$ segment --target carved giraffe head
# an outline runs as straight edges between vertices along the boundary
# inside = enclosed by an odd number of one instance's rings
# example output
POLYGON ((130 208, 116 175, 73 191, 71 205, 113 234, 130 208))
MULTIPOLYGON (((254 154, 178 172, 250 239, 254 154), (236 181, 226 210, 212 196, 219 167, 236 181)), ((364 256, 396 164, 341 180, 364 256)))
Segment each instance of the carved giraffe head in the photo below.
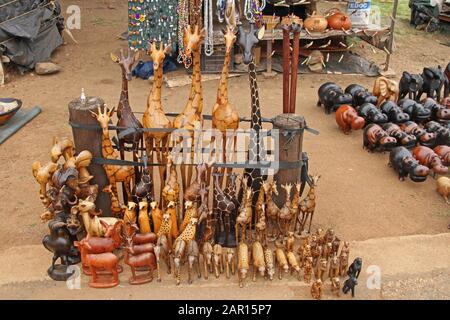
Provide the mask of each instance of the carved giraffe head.
POLYGON ((165 58, 165 56, 171 53, 172 49, 171 43, 170 45, 164 46, 163 42, 160 43, 160 47, 158 50, 155 42, 150 42, 149 45, 148 54, 153 62, 153 67, 155 72, 156 71, 161 67, 163 66, 163 62, 165 58))
POLYGON ((249 31, 245 31, 242 25, 243 24, 239 24, 238 29, 238 43, 241 48, 243 52, 243 60, 244 64, 248 64, 253 61, 253 55, 252 50, 255 45, 263 38, 265 29, 264 27, 255 30, 255 26, 254 22, 251 22, 249 31))
POLYGON ((321 177, 321 175, 316 174, 312 176, 310 174, 310 178, 311 182, 312 182, 311 187, 316 187, 318 184, 318 182, 321 177))
POLYGON ((120 51, 120 57, 112 53, 110 55, 112 61, 120 65, 122 72, 125 76, 128 81, 132 81, 132 68, 139 58, 139 52, 136 52, 133 56, 130 48, 128 48, 128 53, 127 57, 124 56, 122 48, 120 51))
POLYGON ((105 103, 105 105, 102 112, 100 105, 98 108, 98 113, 92 112, 94 111, 90 111, 91 115, 97 120, 101 127, 104 135, 109 134, 108 131, 108 126, 111 118, 114 113, 115 109, 116 108, 112 108, 110 111, 107 107, 105 103))
POLYGON ((197 24, 192 31, 191 25, 184 29, 184 38, 183 36, 185 55, 190 58, 192 56, 192 52, 200 49, 200 45, 203 40, 204 40, 205 34, 205 29, 199 30, 199 26, 197 24))
POLYGON ((226 30, 221 29, 224 35, 225 42, 226 54, 229 54, 232 50, 237 37, 233 29, 228 26, 227 26, 226 30))
POLYGON ((130 211, 134 211, 137 205, 135 202, 129 201, 128 204, 128 210, 130 211))

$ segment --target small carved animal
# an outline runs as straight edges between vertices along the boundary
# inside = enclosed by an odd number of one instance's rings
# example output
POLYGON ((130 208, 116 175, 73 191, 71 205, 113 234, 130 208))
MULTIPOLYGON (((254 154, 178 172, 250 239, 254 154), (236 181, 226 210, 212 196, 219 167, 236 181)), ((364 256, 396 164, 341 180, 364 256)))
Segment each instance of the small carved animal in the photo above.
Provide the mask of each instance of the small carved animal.
POLYGON ((187 250, 186 254, 188 262, 188 284, 192 284, 192 278, 191 273, 193 272, 194 264, 197 266, 197 274, 198 278, 201 278, 201 272, 199 256, 199 250, 197 242, 193 240, 188 243, 187 250))
POLYGON ((353 98, 353 102, 352 103, 354 107, 360 106, 365 103, 377 104, 377 98, 365 88, 360 85, 356 84, 351 84, 345 89, 345 93, 350 94, 351 94, 353 98))
POLYGON ((260 242, 259 241, 255 241, 252 246, 252 250, 253 270, 253 277, 252 279, 255 283, 256 279, 256 274, 258 271, 263 278, 265 275, 265 270, 266 268, 264 256, 264 251, 262 246, 260 242))
POLYGON ((387 123, 382 126, 383 131, 384 130, 391 137, 395 138, 397 141, 397 145, 406 147, 407 148, 413 148, 417 143, 417 138, 413 135, 407 134, 406 132, 402 131, 400 127, 396 124, 392 123, 387 123))
POLYGON ((277 248, 275 251, 276 263, 278 271, 278 276, 281 281, 282 277, 282 271, 284 271, 286 273, 290 272, 289 271, 289 267, 288 262, 286 256, 284 252, 281 248, 277 248))
POLYGON ((298 280, 300 280, 300 267, 298 262, 295 256, 294 252, 290 251, 291 252, 287 252, 287 259, 290 267, 291 273, 291 274, 296 271, 298 280))
POLYGON ((156 257, 157 265, 157 281, 160 282, 161 280, 160 267, 160 263, 161 259, 164 259, 167 266, 167 273, 170 274, 171 272, 170 251, 171 253, 172 248, 168 243, 167 236, 166 234, 162 234, 158 236, 158 238, 154 251, 156 257))
POLYGON ((232 248, 227 248, 225 258, 225 264, 226 276, 229 280, 230 276, 230 271, 233 276, 235 273, 235 264, 236 266, 235 250, 232 248))
POLYGON ((144 252, 138 253, 133 246, 131 239, 131 237, 127 238, 127 242, 124 259, 125 264, 129 265, 131 269, 132 275, 129 280, 129 284, 139 284, 151 282, 153 279, 153 271, 156 267, 156 260, 154 252, 144 252), (148 273, 140 277, 136 277, 136 269, 144 267, 148 268, 148 273))
POLYGON ((375 81, 373 89, 373 95, 377 97, 378 101, 377 106, 380 106, 384 101, 391 100, 396 101, 398 100, 399 92, 398 85, 396 81, 394 81, 382 76, 383 77, 378 77, 375 81))
POLYGON ((339 267, 340 265, 339 260, 336 254, 334 254, 330 261, 330 265, 329 270, 328 277, 331 279, 339 276, 339 267))
POLYGON ((450 193, 450 178, 446 177, 439 177, 436 182, 437 187, 437 191, 444 199, 447 204, 450 204, 448 198, 448 197, 450 193))
POLYGON ((419 91, 422 89, 423 83, 423 79, 421 75, 419 74, 411 74, 406 71, 404 71, 400 80, 399 85, 399 98, 401 99, 405 97, 407 94, 410 99, 412 99, 417 100, 417 96, 419 91))
POLYGON ((312 261, 312 257, 308 257, 305 259, 304 268, 304 279, 305 283, 310 283, 312 275, 313 270, 312 261))
POLYGON ((386 123, 388 120, 388 116, 380 111, 374 104, 368 103, 366 103, 357 108, 357 110, 358 114, 363 118, 364 118, 366 124, 375 123, 375 124, 379 124, 386 123))
POLYGON ((433 99, 431 98, 425 98, 427 99, 421 101, 421 105, 422 104, 424 108, 429 110, 431 114, 431 118, 438 121, 445 121, 450 120, 450 110, 449 108, 445 106, 440 104, 433 99))
POLYGON ((352 296, 353 298, 355 295, 355 286, 358 284, 357 279, 356 277, 350 276, 344 283, 344 285, 342 289, 343 293, 346 294, 351 290, 352 296))
POLYGON ((139 229, 141 234, 146 234, 151 232, 150 225, 149 217, 147 207, 148 209, 148 203, 145 201, 141 201, 143 202, 139 202, 139 213, 138 217, 139 229))
POLYGON ((247 276, 247 275, 249 268, 249 256, 248 247, 246 243, 244 242, 240 242, 238 246, 238 270, 239 286, 242 288, 244 285, 244 281, 247 276))
POLYGON ((152 201, 150 204, 151 213, 150 214, 151 217, 153 222, 153 230, 155 234, 158 234, 161 226, 162 220, 162 212, 159 208, 159 203, 156 201, 152 201))
POLYGON ((410 179, 415 182, 421 182, 425 181, 429 173, 429 168, 425 166, 419 164, 419 161, 415 159, 409 150, 404 147, 396 147, 390 152, 389 161, 389 165, 398 173, 400 181, 404 181, 409 174, 410 179))
POLYGON ((434 146, 436 141, 436 134, 431 132, 428 132, 422 128, 416 123, 412 121, 407 121, 407 122, 400 124, 400 128, 408 134, 414 135, 417 139, 418 142, 422 145, 430 147, 434 146))
POLYGON ((322 294, 322 281, 319 279, 318 279, 312 284, 311 289, 311 296, 314 298, 312 299, 321 300, 322 294))
POLYGON ((335 277, 331 279, 331 290, 332 294, 334 294, 338 297, 340 297, 340 294, 341 286, 339 277, 335 277))
POLYGON ((339 275, 342 277, 346 274, 348 266, 349 260, 348 253, 342 251, 339 257, 339 275))
POLYGON ((440 157, 430 148, 423 146, 416 146, 412 151, 414 158, 418 160, 420 164, 425 166, 431 169, 434 173, 439 174, 445 174, 448 172, 448 168, 442 164, 440 157))
POLYGON ((213 248, 210 242, 204 242, 202 246, 201 252, 202 252, 204 268, 204 278, 208 280, 208 275, 213 272, 212 258, 213 252, 213 248))
POLYGON ((423 122, 431 118, 432 113, 430 109, 426 108, 421 104, 411 99, 403 99, 398 102, 399 107, 403 110, 402 111, 408 114, 411 120, 418 122, 423 122))
POLYGON ((397 143, 396 139, 388 135, 388 133, 382 129, 379 125, 375 124, 370 124, 364 129, 363 138, 363 147, 368 149, 371 153, 376 150, 382 152, 387 150, 388 151, 395 147, 397 143))
POLYGON ((326 274, 328 266, 328 262, 327 259, 323 258, 321 258, 317 264, 315 275, 316 279, 320 279, 323 281, 324 281, 324 277, 326 274))
POLYGON ((326 82, 319 87, 318 92, 318 98, 317 107, 323 105, 325 110, 326 115, 331 113, 331 112, 336 110, 339 106, 344 105, 351 105, 353 98, 350 94, 344 92, 341 87, 334 83, 330 82, 326 82))
POLYGON ((398 106, 396 102, 392 101, 387 101, 380 105, 380 108, 382 112, 382 113, 386 114, 388 118, 388 121, 395 123, 402 123, 410 120, 410 115, 407 113, 403 112, 403 110, 398 106))
POLYGON ((213 248, 213 255, 212 257, 214 270, 216 278, 219 278, 220 274, 224 272, 224 264, 223 249, 221 245, 219 244, 215 244, 213 248))
POLYGON ((362 268, 362 259, 358 257, 353 261, 353 262, 348 269, 347 274, 348 276, 358 278, 362 268))
POLYGON ((343 132, 345 134, 349 134, 351 130, 358 130, 363 128, 365 124, 364 118, 360 117, 357 112, 354 108, 348 105, 341 105, 337 110, 335 115, 336 121, 339 127, 343 132))
POLYGON ((110 252, 94 254, 86 254, 86 264, 89 265, 91 275, 91 279, 88 285, 95 288, 100 288, 113 287, 119 285, 118 269, 118 265, 119 261, 118 257, 114 254, 110 252), (112 275, 112 279, 106 283, 98 281, 98 272, 105 270, 112 275))
POLYGON ((273 254, 272 250, 271 250, 267 248, 267 249, 264 250, 264 254, 266 269, 266 274, 270 281, 271 280, 272 282, 275 272, 275 266, 273 254))
POLYGON ((423 86, 419 91, 417 99, 419 100, 424 92, 428 97, 435 99, 440 102, 441 98, 442 90, 445 86, 448 86, 448 80, 445 75, 440 65, 436 68, 425 67, 421 75, 423 79, 423 86))

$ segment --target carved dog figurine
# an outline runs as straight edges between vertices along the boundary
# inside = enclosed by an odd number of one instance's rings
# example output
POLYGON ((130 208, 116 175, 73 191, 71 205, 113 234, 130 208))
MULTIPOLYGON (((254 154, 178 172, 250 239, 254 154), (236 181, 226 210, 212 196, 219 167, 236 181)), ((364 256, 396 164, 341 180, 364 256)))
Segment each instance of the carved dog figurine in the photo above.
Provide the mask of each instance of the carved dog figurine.
POLYGON ((341 87, 334 83, 330 82, 326 82, 319 87, 318 92, 318 98, 317 107, 323 105, 325 110, 326 115, 331 113, 331 112, 336 110, 339 106, 344 105, 348 105, 352 103, 353 97, 349 94, 344 93, 341 87))
POLYGON ((344 134, 348 134, 352 130, 358 130, 363 128, 365 124, 364 118, 360 117, 354 108, 348 105, 341 105, 337 110, 335 116, 336 122, 341 130, 342 130, 344 134))
POLYGON ((371 153, 376 150, 381 152, 390 150, 397 145, 397 140, 394 138, 389 136, 387 132, 382 129, 379 125, 371 123, 364 129, 363 138, 363 147, 368 149, 371 153))
POLYGON ((407 94, 410 99, 412 99, 417 100, 417 96, 419 91, 422 89, 423 83, 423 79, 421 75, 419 74, 411 74, 406 71, 404 71, 400 80, 399 85, 399 98, 401 99, 405 97, 407 94))
POLYGON ((419 164, 419 162, 414 158, 409 150, 404 147, 396 147, 391 151, 389 159, 389 163, 398 174, 401 181, 404 181, 405 177, 409 176, 412 181, 417 182, 421 182, 425 181, 427 177, 429 172, 429 168, 419 164))
POLYGON ((420 164, 425 166, 431 169, 434 173, 439 174, 445 174, 448 172, 448 168, 442 164, 440 157, 431 149, 427 147, 423 146, 416 146, 412 151, 414 158, 418 160, 420 164))
POLYGON ((450 193, 450 178, 446 177, 439 177, 436 182, 437 187, 437 191, 444 199, 447 204, 450 204, 448 198, 448 197, 450 193))

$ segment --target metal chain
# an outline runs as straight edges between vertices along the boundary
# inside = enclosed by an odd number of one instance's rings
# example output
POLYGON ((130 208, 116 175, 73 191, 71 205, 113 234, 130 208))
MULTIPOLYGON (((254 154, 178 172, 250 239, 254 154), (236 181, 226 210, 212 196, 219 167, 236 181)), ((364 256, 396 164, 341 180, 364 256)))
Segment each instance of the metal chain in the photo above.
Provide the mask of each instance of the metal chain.
POLYGON ((204 0, 204 23, 206 32, 205 36, 204 47, 204 52, 206 56, 211 56, 214 52, 213 26, 213 15, 212 0, 204 0))

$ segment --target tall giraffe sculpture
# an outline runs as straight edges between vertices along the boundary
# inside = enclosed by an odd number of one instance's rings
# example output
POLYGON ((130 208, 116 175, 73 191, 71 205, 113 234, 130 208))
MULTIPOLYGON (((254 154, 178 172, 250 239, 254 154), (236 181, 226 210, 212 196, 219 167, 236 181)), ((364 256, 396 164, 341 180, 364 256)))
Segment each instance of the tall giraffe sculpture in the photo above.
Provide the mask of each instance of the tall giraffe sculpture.
MULTIPOLYGON (((145 128, 167 129, 172 128, 172 123, 166 116, 161 103, 161 93, 163 70, 163 64, 166 54, 169 54, 172 50, 171 45, 164 47, 162 42, 159 49, 156 48, 156 44, 154 42, 149 44, 149 49, 148 53, 153 61, 154 77, 152 88, 147 101, 147 107, 144 113, 142 121, 145 128)), ((153 149, 155 146, 157 162, 160 164, 159 169, 160 180, 162 184, 165 179, 164 173, 166 168, 164 164, 167 162, 167 158, 169 147, 169 132, 147 132, 144 133, 147 156, 153 161, 153 149)), ((160 202, 161 204, 162 193, 160 191, 160 202)))
POLYGON ((215 242, 225 247, 236 247, 236 242, 235 235, 232 231, 231 217, 232 213, 236 211, 235 205, 232 200, 227 197, 227 196, 221 188, 219 181, 220 173, 213 173, 214 180, 213 199, 213 213, 216 218, 217 216, 217 226, 215 232, 215 242))
MULTIPOLYGON (((236 40, 236 36, 233 30, 227 26, 227 30, 224 32, 225 46, 226 49, 225 54, 224 63, 218 88, 216 102, 212 110, 212 128, 219 130, 222 134, 222 139, 223 161, 225 164, 226 160, 227 137, 226 132, 228 130, 236 131, 239 126, 239 115, 235 108, 229 103, 228 96, 228 81, 229 67, 231 59, 231 54, 236 40)), ((234 136, 233 150, 236 154, 236 147, 237 135, 234 136)), ((225 167, 221 172, 223 175, 220 179, 220 183, 222 183, 222 177, 228 178, 224 175, 225 171, 225 167)), ((232 168, 227 168, 227 173, 231 172, 232 168)), ((214 135, 211 140, 214 141, 214 135)))
POLYGON ((122 76, 122 86, 121 93, 117 109, 117 115, 118 119, 117 124, 118 127, 126 127, 130 129, 117 129, 117 135, 118 135, 121 159, 124 159, 124 148, 125 144, 132 144, 133 156, 134 161, 137 161, 137 155, 136 155, 138 147, 143 135, 141 130, 142 125, 134 115, 130 106, 128 90, 128 82, 132 80, 132 74, 131 72, 133 65, 139 57, 139 52, 132 56, 130 51, 132 50, 128 49, 128 56, 124 57, 123 50, 120 50, 120 58, 111 52, 111 60, 120 65, 122 76))
MULTIPOLYGON (((262 129, 262 124, 258 89, 256 71, 252 49, 264 35, 264 27, 260 29, 255 30, 254 22, 251 22, 249 31, 245 31, 241 23, 238 27, 238 42, 243 52, 243 62, 248 65, 248 70, 251 93, 251 127, 252 131, 250 135, 248 157, 248 161, 252 163, 260 163, 264 158, 264 147, 260 136, 260 132, 262 129)), ((246 168, 243 175, 248 177, 248 185, 251 189, 253 194, 252 199, 253 208, 257 201, 261 186, 266 178, 267 177, 262 175, 261 168, 246 168)), ((239 199, 243 198, 242 187, 239 193, 239 199)))
MULTIPOLYGON (((200 54, 201 44, 205 36, 205 29, 200 30, 198 25, 196 25, 193 31, 190 25, 184 31, 184 42, 185 54, 188 58, 192 57, 193 66, 191 87, 188 100, 183 111, 174 119, 174 127, 178 129, 184 129, 193 131, 197 127, 199 123, 202 124, 203 95, 202 91, 200 54)), ((181 165, 182 182, 183 190, 184 191, 190 183, 192 178, 193 169, 191 165, 181 165)))
MULTIPOLYGON (((116 182, 123 182, 128 199, 132 199, 131 190, 132 184, 134 181, 135 172, 134 167, 117 165, 105 164, 103 166, 105 170, 113 193, 117 195, 117 189, 116 182)), ((119 154, 114 150, 110 139, 108 126, 111 118, 114 112, 114 108, 109 111, 105 105, 103 112, 99 106, 98 109, 98 113, 90 111, 92 115, 99 123, 102 129, 102 156, 106 159, 111 159, 115 160, 119 159, 119 154)))

